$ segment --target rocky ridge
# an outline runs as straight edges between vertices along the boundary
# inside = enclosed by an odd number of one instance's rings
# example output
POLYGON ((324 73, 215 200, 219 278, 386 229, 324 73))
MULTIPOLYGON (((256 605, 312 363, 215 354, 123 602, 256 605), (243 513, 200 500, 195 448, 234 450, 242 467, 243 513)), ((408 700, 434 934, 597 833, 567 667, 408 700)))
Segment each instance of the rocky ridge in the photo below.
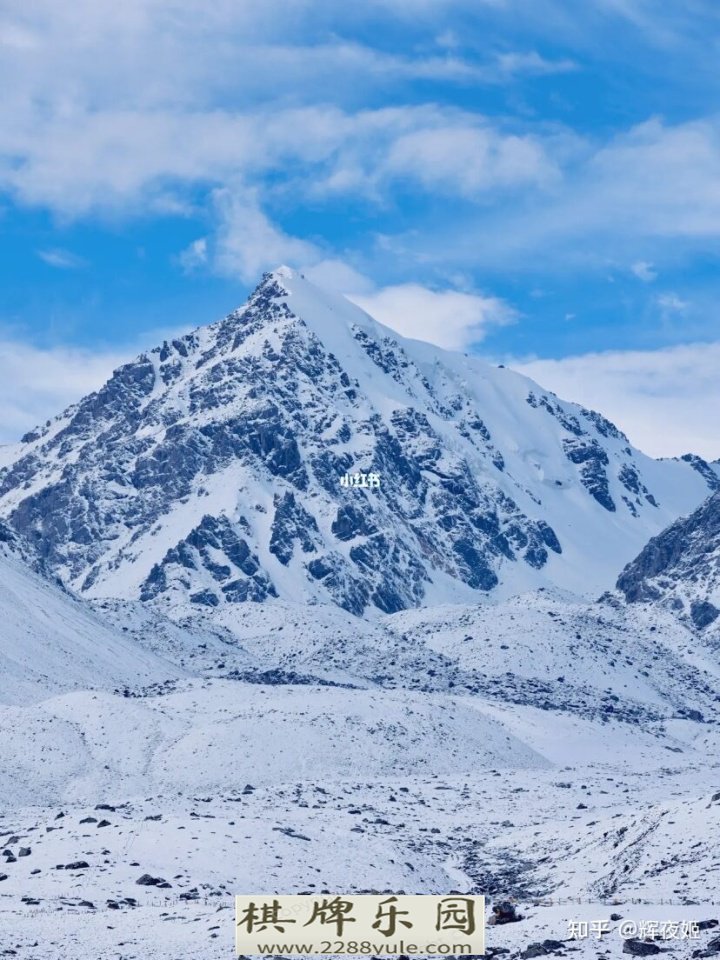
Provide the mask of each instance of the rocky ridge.
POLYGON ((681 518, 651 540, 634 560, 624 568, 616 585, 628 603, 643 603, 654 604, 670 611, 689 627, 709 639, 720 640, 720 492, 716 492, 688 517, 681 518))

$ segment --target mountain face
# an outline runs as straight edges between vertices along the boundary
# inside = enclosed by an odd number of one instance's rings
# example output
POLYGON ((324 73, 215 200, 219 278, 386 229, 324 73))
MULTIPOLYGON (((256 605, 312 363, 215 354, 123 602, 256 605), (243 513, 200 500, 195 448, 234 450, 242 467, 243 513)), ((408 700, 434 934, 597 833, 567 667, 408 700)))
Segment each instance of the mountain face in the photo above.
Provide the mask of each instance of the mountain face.
POLYGON ((681 518, 649 542, 636 559, 627 565, 617 581, 617 586, 629 603, 650 602, 671 610, 687 625, 710 636, 720 636, 720 492, 716 492, 688 517, 681 518))
POLYGON ((624 435, 601 415, 565 402, 515 372, 398 336, 342 297, 325 292, 283 267, 264 278, 245 305, 217 323, 165 343, 117 370, 104 387, 4 452, 0 477, 0 514, 37 549, 45 564, 70 587, 87 598, 142 599, 177 617, 273 597, 302 602, 332 602, 357 615, 373 609, 392 612, 422 604, 476 599, 490 590, 506 596, 546 584, 597 595, 649 538, 702 501, 717 476, 714 468, 702 463, 655 461, 633 449, 624 435))

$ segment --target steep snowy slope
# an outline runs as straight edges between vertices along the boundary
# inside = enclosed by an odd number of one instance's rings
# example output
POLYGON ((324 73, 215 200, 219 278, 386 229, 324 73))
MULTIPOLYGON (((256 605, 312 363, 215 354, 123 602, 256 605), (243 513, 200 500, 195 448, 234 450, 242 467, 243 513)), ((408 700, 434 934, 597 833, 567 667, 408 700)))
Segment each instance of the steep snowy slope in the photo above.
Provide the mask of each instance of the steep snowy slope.
POLYGON ((629 603, 645 602, 670 610, 683 622, 701 633, 708 639, 720 640, 720 492, 710 497, 688 517, 681 518, 649 542, 635 559, 625 567, 616 583, 629 603))
POLYGON ((618 570, 661 528, 695 507, 709 493, 708 479, 689 462, 655 461, 630 448, 625 436, 600 415, 561 401, 517 373, 396 336, 343 298, 319 289, 285 268, 265 277, 246 305, 215 324, 166 343, 118 370, 105 386, 4 454, 0 478, 0 512, 38 547, 51 569, 84 596, 152 600, 174 616, 277 596, 293 601, 329 600, 356 614, 377 608, 388 613, 423 603, 472 601, 482 590, 513 594, 547 582, 592 595, 612 585, 618 570), (377 473, 380 486, 343 486, 344 476, 377 473))
POLYGON ((91 609, 31 567, 32 558, 19 540, 4 524, 0 523, 0 700, 4 704, 22 704, 40 700, 52 693, 81 688, 119 689, 163 682, 182 673, 176 666, 145 651, 103 622, 91 609))

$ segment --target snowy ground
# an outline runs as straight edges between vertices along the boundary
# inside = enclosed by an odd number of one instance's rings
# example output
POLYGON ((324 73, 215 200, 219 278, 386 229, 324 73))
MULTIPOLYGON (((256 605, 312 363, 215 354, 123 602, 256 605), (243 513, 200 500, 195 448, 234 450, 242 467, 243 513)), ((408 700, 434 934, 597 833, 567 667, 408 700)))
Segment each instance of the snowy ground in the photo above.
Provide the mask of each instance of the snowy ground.
MULTIPOLYGON (((510 958, 552 955, 586 958, 621 956, 624 944, 616 921, 602 938, 568 941, 570 920, 720 920, 720 734, 716 659, 677 622, 607 603, 589 606, 548 591, 498 604, 407 612, 370 624, 335 608, 247 604, 227 624, 171 624, 144 608, 112 603, 99 611, 115 623, 103 622, 60 590, 50 591, 8 557, 0 599, 4 684, 0 704, 3 775, 0 786, 0 955, 35 960, 213 960, 233 956, 233 893, 471 891, 486 894, 489 904, 511 896, 524 920, 488 930, 488 947, 510 958), (153 887, 137 883, 145 873, 158 881, 153 887)), ((690 958, 720 934, 710 926, 695 940, 663 944, 673 957, 690 958)))
MULTIPOLYGON (((5 770, 0 827, 5 861, 0 892, 4 948, 20 958, 95 959, 231 957, 233 892, 443 892, 472 889, 493 899, 513 895, 525 920, 489 930, 487 943, 518 956, 532 943, 568 939, 568 920, 607 920, 614 911, 626 920, 704 920, 720 918, 720 806, 716 727, 677 720, 670 734, 655 736, 623 722, 597 723, 532 707, 483 705, 475 698, 309 686, 265 686, 226 680, 188 681, 175 693, 139 698, 93 693, 66 694, 26 708, 37 727, 10 706, 3 710, 5 770), (15 742, 11 728, 44 731, 42 740, 15 742), (136 883, 144 873, 170 884, 165 889, 136 883)), ((603 937, 564 945, 576 957, 620 956, 623 942, 616 929, 603 937)), ((709 929, 696 941, 669 943, 675 957, 687 957, 713 937, 709 929)))
MULTIPOLYGON (((242 793, 188 798, 157 796, 112 803, 116 810, 97 810, 94 805, 63 805, 61 809, 24 808, 2 825, 7 850, 29 845, 31 854, 6 867, 2 905, 7 941, 20 957, 215 958, 230 957, 232 937, 231 895, 235 891, 303 892, 344 891, 442 892, 471 889, 515 891, 523 922, 488 930, 488 945, 516 952, 544 939, 567 940, 569 920, 607 920, 614 911, 627 920, 705 920, 717 918, 717 846, 720 803, 708 808, 709 800, 658 802, 650 777, 608 780, 609 768, 562 771, 568 781, 553 781, 554 771, 455 779, 307 782, 261 787, 242 793), (596 888, 631 858, 619 890, 599 896, 596 888), (682 874, 703 897, 682 906, 682 874), (172 885, 165 889, 137 885, 137 879, 147 873, 172 885), (537 852, 552 849, 552 863, 538 864, 537 852), (587 801, 589 810, 576 813, 577 803, 587 801)), ((603 940, 607 956, 618 955, 622 944, 616 931, 603 940)), ((582 957, 603 955, 596 940, 580 944, 582 957)), ((674 944, 674 956, 687 957, 699 943, 674 944)), ((664 789, 673 794, 678 784, 668 777, 664 789)))

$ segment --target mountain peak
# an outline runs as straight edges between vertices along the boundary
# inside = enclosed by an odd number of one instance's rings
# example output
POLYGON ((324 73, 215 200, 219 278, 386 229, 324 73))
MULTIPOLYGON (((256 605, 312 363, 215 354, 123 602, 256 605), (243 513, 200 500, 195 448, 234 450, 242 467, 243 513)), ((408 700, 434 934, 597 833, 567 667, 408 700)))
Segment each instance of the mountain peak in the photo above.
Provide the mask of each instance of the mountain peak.
POLYGON ((279 280, 291 280, 298 276, 302 276, 302 274, 286 265, 280 265, 274 270, 269 275, 279 280))
POLYGON ((474 601, 486 592, 515 593, 546 584, 595 594, 612 585, 618 570, 657 532, 700 502, 707 492, 707 479, 687 461, 656 462, 633 450, 622 433, 600 415, 565 402, 515 372, 398 336, 340 295, 318 287, 296 271, 283 267, 265 275, 247 303, 224 319, 165 343, 116 371, 108 383, 41 432, 34 432, 0 471, 0 514, 36 548, 54 573, 75 590, 91 597, 140 598, 174 614, 222 617, 232 604, 250 600, 331 601, 358 615, 436 602, 474 601))

